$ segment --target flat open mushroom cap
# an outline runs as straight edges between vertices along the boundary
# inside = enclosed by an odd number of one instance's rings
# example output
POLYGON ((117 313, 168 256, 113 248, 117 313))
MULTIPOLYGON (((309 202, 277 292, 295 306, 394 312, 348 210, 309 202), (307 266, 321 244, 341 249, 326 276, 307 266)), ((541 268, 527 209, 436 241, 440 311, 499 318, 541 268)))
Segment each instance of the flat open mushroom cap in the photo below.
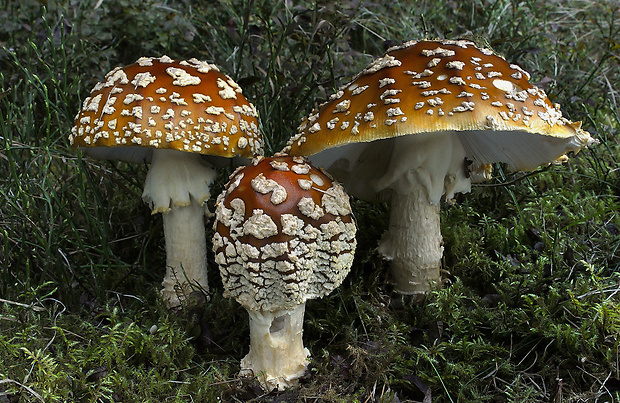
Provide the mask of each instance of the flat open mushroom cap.
POLYGON ((158 58, 141 58, 134 64, 124 67, 118 67, 107 74, 104 81, 98 83, 84 101, 69 139, 73 148, 86 148, 89 155, 102 159, 117 159, 132 162, 150 162, 152 149, 170 149, 226 157, 240 156, 249 158, 262 153, 262 139, 259 133, 256 108, 243 97, 239 86, 229 77, 219 72, 217 66, 194 59, 187 61, 176 61, 165 56, 158 58))
POLYGON ((594 141, 586 131, 582 130, 580 122, 573 123, 562 117, 559 107, 549 101, 544 91, 529 83, 529 73, 490 51, 467 41, 438 40, 413 42, 389 49, 385 55, 374 62, 303 121, 283 152, 288 154, 309 156, 330 148, 419 133, 455 132, 462 143, 468 158, 478 167, 494 162, 505 162, 518 170, 528 170, 563 157, 566 152, 578 150, 594 141))
POLYGON ((232 176, 223 193, 218 197, 213 246, 227 296, 232 296, 248 310, 273 311, 294 308, 309 299, 319 298, 328 294, 341 283, 349 271, 352 263, 356 242, 355 238, 356 226, 352 217, 348 196, 340 185, 334 182, 323 172, 313 167, 301 157, 278 157, 274 158, 255 159, 252 165, 238 169, 232 176))

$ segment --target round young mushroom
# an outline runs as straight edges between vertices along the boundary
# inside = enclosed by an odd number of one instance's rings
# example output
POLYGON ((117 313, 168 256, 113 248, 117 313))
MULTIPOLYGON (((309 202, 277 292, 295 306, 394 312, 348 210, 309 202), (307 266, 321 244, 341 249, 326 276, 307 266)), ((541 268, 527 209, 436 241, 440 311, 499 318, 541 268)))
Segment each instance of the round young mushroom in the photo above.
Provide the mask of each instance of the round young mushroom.
POLYGON ((581 122, 573 123, 562 117, 559 105, 550 103, 544 91, 529 83, 529 74, 518 66, 469 41, 413 41, 393 48, 370 65, 304 120, 283 151, 287 154, 308 156, 315 165, 323 167, 340 181, 351 195, 371 202, 382 196, 391 199, 391 214, 389 227, 379 244, 379 252, 392 262, 392 273, 397 290, 406 294, 424 294, 432 283, 439 282, 443 246, 440 228, 439 203, 442 195, 449 201, 459 192, 469 192, 472 181, 488 180, 492 162, 505 162, 514 170, 532 170, 542 164, 564 160, 568 151, 576 152, 595 142, 581 127, 581 122))
POLYGON ((98 159, 112 159, 138 163, 150 163, 142 197, 152 208, 152 213, 163 213, 166 253, 166 273, 163 283, 162 295, 169 307, 178 306, 194 287, 208 290, 204 215, 209 213, 202 204, 210 197, 209 187, 216 175, 211 163, 200 156, 231 158, 237 156, 249 158, 262 153, 262 138, 259 132, 256 109, 242 96, 240 87, 214 65, 194 59, 187 61, 176 61, 165 56, 158 58, 141 58, 134 64, 124 67, 117 67, 106 75, 105 80, 95 85, 90 94, 84 101, 69 138, 71 145, 98 159))
POLYGON ((356 226, 352 216, 348 196, 340 185, 334 182, 323 172, 313 167, 301 157, 256 158, 253 164, 236 170, 217 201, 213 245, 216 262, 219 266, 226 296, 232 296, 248 311, 250 320, 250 351, 241 362, 241 375, 256 375, 266 391, 277 388, 281 390, 294 384, 305 373, 309 351, 303 347, 302 331, 305 302, 310 299, 323 297, 341 284, 351 267, 356 243, 356 226))

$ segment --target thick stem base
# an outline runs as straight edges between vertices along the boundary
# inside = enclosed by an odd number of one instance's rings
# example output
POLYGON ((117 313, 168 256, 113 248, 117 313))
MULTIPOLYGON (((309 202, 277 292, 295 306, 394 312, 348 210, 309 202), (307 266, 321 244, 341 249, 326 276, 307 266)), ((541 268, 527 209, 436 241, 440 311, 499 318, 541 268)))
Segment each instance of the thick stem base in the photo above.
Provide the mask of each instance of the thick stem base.
POLYGON ((194 289, 208 290, 207 264, 206 251, 206 237, 203 219, 204 215, 204 208, 193 201, 187 206, 174 208, 168 213, 163 213, 163 219, 166 253, 166 273, 162 285, 161 295, 170 308, 181 305, 194 289))
POLYGON ((443 244, 440 227, 440 206, 429 203, 426 190, 422 187, 417 187, 407 194, 393 194, 389 228, 384 234, 379 244, 378 250, 384 257, 392 262, 392 277, 398 291, 409 295, 424 294, 430 289, 432 285, 440 282, 441 259, 443 252, 443 244))
POLYGON ((303 347, 303 320, 305 309, 305 304, 301 304, 292 310, 268 311, 260 312, 248 310, 250 321, 250 351, 241 361, 241 376, 255 375, 263 387, 267 392, 273 389, 283 390, 296 384, 298 379, 305 374, 308 363, 309 351, 303 347))

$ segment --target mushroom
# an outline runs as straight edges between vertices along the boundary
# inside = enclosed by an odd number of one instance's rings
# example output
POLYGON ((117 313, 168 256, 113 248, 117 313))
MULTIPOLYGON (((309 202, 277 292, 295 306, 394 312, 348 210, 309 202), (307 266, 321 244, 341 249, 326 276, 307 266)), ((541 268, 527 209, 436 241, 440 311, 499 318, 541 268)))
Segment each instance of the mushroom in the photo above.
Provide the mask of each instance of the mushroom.
POLYGON ((378 251, 391 262, 393 280, 398 291, 405 294, 425 294, 432 283, 439 282, 443 246, 440 228, 440 198, 451 201, 457 192, 470 192, 471 183, 490 178, 491 163, 504 162, 513 170, 532 170, 542 164, 565 160, 567 151, 575 152, 596 142, 581 126, 562 117, 559 105, 551 103, 543 90, 529 83, 530 75, 520 67, 468 40, 412 41, 389 49, 385 55, 372 63, 304 120, 282 153, 308 156, 315 165, 323 167, 343 183, 349 194, 365 200, 391 199, 390 225, 380 241, 378 251))
POLYGON ((293 385, 305 373, 309 351, 303 346, 302 329, 306 300, 326 296, 340 284, 350 270, 356 245, 356 226, 352 216, 348 196, 340 185, 334 182, 323 172, 313 167, 301 157, 284 157, 260 158, 233 173, 223 192, 217 199, 214 228, 213 248, 225 290, 224 296, 232 296, 248 311, 250 330, 250 351, 241 361, 241 375, 256 375, 266 391, 275 388, 282 390, 293 385))
POLYGON ((194 59, 187 61, 176 61, 164 56, 159 58, 141 58, 135 63, 125 67, 117 67, 106 75, 105 80, 95 85, 76 117, 69 140, 72 146, 97 159, 113 159, 136 163, 150 163, 142 197, 151 207, 153 214, 163 213, 163 219, 166 253, 166 272, 161 293, 169 307, 179 306, 195 286, 208 291, 204 218, 209 212, 203 205, 210 196, 209 187, 217 174, 210 163, 200 156, 207 155, 212 163, 217 156, 231 158, 237 156, 249 158, 262 153, 262 138, 259 133, 256 108, 243 97, 240 87, 214 65, 194 59))

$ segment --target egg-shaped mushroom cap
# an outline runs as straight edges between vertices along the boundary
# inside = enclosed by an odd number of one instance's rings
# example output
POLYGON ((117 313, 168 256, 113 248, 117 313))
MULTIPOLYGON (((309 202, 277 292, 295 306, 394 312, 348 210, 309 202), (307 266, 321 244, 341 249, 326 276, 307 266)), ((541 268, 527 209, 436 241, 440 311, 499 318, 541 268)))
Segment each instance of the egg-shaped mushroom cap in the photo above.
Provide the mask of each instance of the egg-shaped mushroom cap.
POLYGON ((340 185, 323 172, 313 167, 302 157, 276 157, 257 159, 250 165, 237 170, 218 199, 216 207, 215 233, 213 243, 216 262, 219 266, 227 296, 231 296, 249 310, 270 310, 291 309, 309 299, 319 298, 328 294, 341 283, 350 270, 356 245, 356 226, 352 216, 348 196, 340 185))
POLYGON ((263 142, 260 132, 256 108, 242 95, 241 88, 229 77, 221 73, 216 66, 199 60, 177 61, 164 56, 159 58, 143 57, 133 64, 116 68, 107 74, 104 80, 95 85, 76 117, 69 140, 73 148, 83 148, 93 157, 103 159, 117 159, 132 162, 150 162, 152 149, 171 149, 208 155, 227 157, 241 156, 249 158, 262 154, 263 142))

